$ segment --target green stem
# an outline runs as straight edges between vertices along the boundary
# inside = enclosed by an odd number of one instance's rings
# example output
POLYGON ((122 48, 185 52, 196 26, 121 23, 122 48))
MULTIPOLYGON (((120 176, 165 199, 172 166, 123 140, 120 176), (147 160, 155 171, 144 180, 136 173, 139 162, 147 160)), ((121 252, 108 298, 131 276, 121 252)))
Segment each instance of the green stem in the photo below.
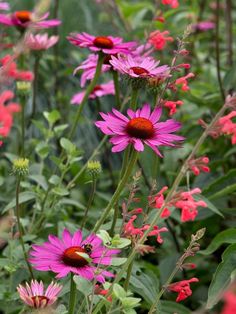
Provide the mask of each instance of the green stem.
POLYGON ((135 88, 132 89, 130 104, 130 107, 134 110, 136 109, 137 105, 138 92, 139 90, 135 88))
MULTIPOLYGON (((122 163, 122 167, 120 173, 119 182, 123 176, 128 164, 129 159, 130 155, 131 148, 130 144, 126 149, 124 155, 123 161, 122 163)), ((111 236, 111 238, 114 234, 115 227, 119 212, 119 207, 117 202, 114 206, 114 210, 115 209, 113 218, 112 225, 110 229, 109 233, 111 236)))
POLYGON ((74 314, 75 307, 76 301, 76 285, 73 279, 73 273, 71 273, 70 290, 69 305, 68 314, 74 314))
POLYGON ((81 230, 82 230, 86 222, 89 210, 90 209, 93 202, 96 190, 96 180, 93 176, 92 187, 89 198, 86 210, 85 209, 85 213, 81 224, 81 230))
POLYGON ((25 155, 25 147, 24 143, 25 135, 25 96, 22 96, 21 99, 22 100, 21 103, 21 144, 20 153, 21 157, 24 157, 25 155))
MULTIPOLYGON (((136 245, 137 246, 142 245, 146 240, 148 234, 158 222, 164 209, 169 201, 170 201, 174 193, 178 187, 182 179, 185 175, 188 168, 188 164, 190 159, 194 157, 202 144, 205 140, 208 135, 210 130, 214 127, 215 124, 224 113, 229 104, 226 102, 224 105, 215 116, 211 123, 208 126, 202 134, 195 145, 192 151, 182 166, 165 200, 165 201, 160 209, 154 217, 150 225, 136 245)), ((123 265, 112 284, 107 295, 107 296, 111 295, 112 289, 115 283, 118 283, 123 277, 123 275, 136 256, 136 247, 134 247, 127 259, 127 260, 123 265)), ((94 314, 98 313, 103 306, 105 302, 101 300, 97 305, 93 313, 94 314)), ((236 98, 234 98, 230 101, 236 101, 236 98)))
POLYGON ((118 72, 116 71, 112 71, 113 79, 115 90, 115 97, 116 103, 116 107, 119 111, 121 105, 120 98, 120 90, 118 76, 118 72))
POLYGON ((24 244, 23 236, 23 232, 20 220, 20 206, 19 202, 20 186, 20 182, 21 182, 20 178, 17 179, 16 188, 16 204, 15 213, 17 220, 17 228, 18 228, 20 244, 21 244, 24 257, 26 263, 29 271, 32 278, 33 280, 34 278, 33 271, 31 266, 29 262, 28 263, 28 258, 26 250, 24 244))
POLYGON ((80 105, 79 105, 77 113, 71 130, 69 135, 69 139, 72 139, 75 133, 78 122, 84 106, 87 101, 97 82, 101 72, 102 66, 104 60, 104 56, 103 54, 99 54, 99 56, 95 74, 93 79, 87 88, 83 99, 80 105))
POLYGON ((124 288, 127 292, 128 290, 129 284, 131 276, 133 265, 133 260, 129 265, 127 271, 126 279, 125 280, 124 284, 124 288))
POLYGON ((138 152, 134 151, 133 152, 131 156, 130 161, 124 174, 118 185, 116 190, 112 197, 103 214, 96 224, 93 231, 96 232, 97 232, 108 216, 111 210, 117 201, 127 182, 131 174, 133 168, 136 163, 138 156, 138 152))
POLYGON ((35 115, 36 111, 36 101, 37 93, 38 77, 38 72, 40 60, 39 54, 35 56, 34 69, 34 77, 32 93, 32 110, 31 119, 33 119, 35 115))

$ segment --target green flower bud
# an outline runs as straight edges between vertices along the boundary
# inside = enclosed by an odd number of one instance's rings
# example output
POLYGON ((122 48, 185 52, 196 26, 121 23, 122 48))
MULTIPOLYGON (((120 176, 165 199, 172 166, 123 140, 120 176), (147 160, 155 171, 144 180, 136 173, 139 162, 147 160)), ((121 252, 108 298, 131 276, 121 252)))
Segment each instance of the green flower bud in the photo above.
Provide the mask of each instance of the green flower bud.
POLYGON ((87 170, 89 174, 92 178, 97 178, 101 172, 102 171, 101 164, 99 161, 89 161, 87 165, 87 170))
POLYGON ((31 88, 31 82, 22 81, 18 81, 17 83, 16 81, 17 90, 19 93, 20 94, 28 94, 30 92, 31 88))
POLYGON ((28 175, 29 171, 29 160, 25 158, 20 158, 13 161, 12 173, 17 176, 22 177, 28 175))

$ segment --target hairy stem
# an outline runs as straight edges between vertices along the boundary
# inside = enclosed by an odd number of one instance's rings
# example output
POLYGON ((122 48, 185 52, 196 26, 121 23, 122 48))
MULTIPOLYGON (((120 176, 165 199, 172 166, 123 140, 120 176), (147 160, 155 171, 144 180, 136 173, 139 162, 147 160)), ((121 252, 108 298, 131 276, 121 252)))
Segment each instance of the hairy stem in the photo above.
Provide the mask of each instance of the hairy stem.
POLYGON ((82 230, 86 222, 89 210, 90 209, 94 199, 96 190, 96 180, 93 176, 92 183, 92 187, 91 189, 89 198, 87 206, 85 212, 81 225, 81 230, 82 230))
POLYGON ((70 286, 70 290, 69 305, 68 314, 73 314, 75 309, 76 301, 76 285, 73 279, 73 273, 71 273, 70 286))

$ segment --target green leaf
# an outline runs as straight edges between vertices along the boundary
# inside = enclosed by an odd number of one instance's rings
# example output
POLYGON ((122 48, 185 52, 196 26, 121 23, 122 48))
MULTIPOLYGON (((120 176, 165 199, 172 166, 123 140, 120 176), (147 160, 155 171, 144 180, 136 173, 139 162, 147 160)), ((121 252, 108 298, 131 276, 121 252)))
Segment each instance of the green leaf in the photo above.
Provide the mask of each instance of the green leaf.
POLYGON ((56 194, 56 195, 63 196, 69 195, 69 191, 65 188, 60 187, 56 187, 52 189, 52 192, 56 194))
POLYGON ((61 138, 60 140, 60 144, 62 148, 63 148, 68 152, 66 153, 71 154, 75 152, 76 148, 76 146, 69 140, 65 138, 61 138))
POLYGON ((40 175, 30 175, 29 178, 34 181, 45 190, 49 189, 48 188, 48 185, 46 180, 44 176, 40 175))
POLYGON ((128 258, 117 257, 116 258, 112 258, 111 263, 112 266, 119 266, 125 263, 127 259, 128 258))
POLYGON ((45 159, 48 155, 50 151, 49 145, 48 144, 44 142, 39 142, 41 143, 38 143, 35 149, 38 155, 43 159, 45 159))
POLYGON ((92 282, 85 279, 80 276, 74 276, 73 279, 76 284, 77 289, 84 295, 87 296, 91 294, 92 292, 93 287, 93 283, 92 282))
POLYGON ((206 249, 199 252, 200 254, 207 255, 211 254, 219 248, 222 244, 226 243, 233 244, 231 243, 236 243, 236 228, 232 228, 225 230, 216 235, 215 237, 206 249))
POLYGON ((191 314, 191 311, 186 308, 186 307, 181 304, 175 303, 177 302, 167 301, 160 301, 160 310, 157 312, 155 313, 168 314, 174 314, 172 313, 179 314, 191 314))
POLYGON ((141 270, 140 272, 135 271, 134 273, 133 271, 130 280, 130 284, 132 288, 132 292, 133 291, 143 297, 147 303, 151 305, 154 302, 157 295, 159 291, 159 282, 158 278, 155 273, 154 274, 151 270, 146 273, 141 270))
POLYGON ((231 275, 236 268, 236 244, 232 244, 225 250, 222 256, 222 261, 218 266, 215 273, 214 274, 208 292, 207 309, 211 309, 218 301, 222 295, 224 291, 230 283, 231 279, 231 275))
POLYGON ((127 294, 125 290, 119 285, 115 283, 113 287, 113 294, 114 294, 116 298, 121 299, 125 298, 127 294))
POLYGON ((54 110, 50 112, 43 112, 44 117, 45 117, 49 124, 51 126, 57 122, 60 118, 61 117, 59 111, 55 110, 54 110))
POLYGON ((236 191, 236 183, 231 185, 230 185, 226 187, 218 192, 210 196, 209 195, 209 199, 211 199, 211 200, 226 196, 227 195, 231 194, 236 191))
MULTIPOLYGON (((19 204, 25 203, 31 200, 35 199, 36 196, 35 193, 31 192, 21 192, 19 195, 19 204)), ((11 209, 16 206, 16 201, 14 198, 12 201, 7 204, 5 208, 4 208, 2 213, 4 213, 10 209, 11 209)))
POLYGON ((202 200, 207 204, 207 208, 209 209, 216 214, 217 214, 222 217, 224 217, 224 216, 216 207, 213 203, 209 201, 209 199, 202 195, 202 194, 200 195, 194 195, 194 199, 198 200, 196 201, 202 200))
POLYGON ((125 297, 121 299, 122 304, 125 309, 133 308, 138 306, 140 301, 141 301, 141 298, 127 297, 125 297))

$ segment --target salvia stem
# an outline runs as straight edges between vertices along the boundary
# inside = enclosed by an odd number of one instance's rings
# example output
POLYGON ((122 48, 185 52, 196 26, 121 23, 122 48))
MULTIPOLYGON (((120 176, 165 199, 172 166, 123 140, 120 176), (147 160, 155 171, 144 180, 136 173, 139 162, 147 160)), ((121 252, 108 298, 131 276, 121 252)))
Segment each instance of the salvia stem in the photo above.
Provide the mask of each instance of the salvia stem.
MULTIPOLYGON (((108 297, 111 293, 114 284, 119 282, 123 278, 123 274, 127 271, 126 270, 133 261, 136 255, 137 247, 145 242, 148 234, 158 222, 164 209, 166 205, 171 199, 174 193, 178 187, 182 179, 185 175, 188 168, 188 164, 189 160, 195 156, 198 150, 208 135, 210 131, 214 126, 215 124, 224 113, 228 105, 227 101, 221 108, 212 121, 205 130, 195 145, 192 151, 182 166, 166 198, 163 205, 154 217, 149 227, 145 232, 131 252, 126 261, 117 275, 111 286, 107 295, 108 297)), ((94 314, 98 313, 105 303, 104 301, 100 301, 92 313, 94 314)), ((236 97, 234 100, 236 101, 236 97)))
POLYGON ((73 273, 71 273, 70 286, 70 290, 69 305, 68 314, 74 314, 75 307, 76 303, 76 285, 73 279, 73 273))
POLYGON ((31 266, 28 260, 28 258, 24 244, 23 236, 23 232, 20 220, 20 206, 19 202, 20 186, 20 182, 21 182, 20 178, 18 178, 16 184, 16 202, 15 213, 17 221, 17 226, 19 234, 19 240, 22 247, 22 249, 24 257, 26 263, 30 274, 32 278, 33 280, 34 278, 33 271, 31 266))
POLYGON ((93 231, 96 232, 97 232, 108 216, 113 207, 118 200, 118 199, 126 184, 136 163, 138 156, 138 152, 137 152, 134 150, 133 150, 129 163, 125 172, 117 187, 117 188, 111 199, 111 200, 107 206, 101 217, 96 224, 93 231))
POLYGON ((24 144, 25 138, 25 105, 26 97, 27 96, 23 95, 21 97, 21 142, 20 153, 21 157, 24 157, 25 155, 25 142, 24 144))
POLYGON ((69 134, 69 139, 72 139, 75 133, 80 116, 82 112, 83 108, 89 97, 89 96, 93 90, 96 85, 97 82, 101 72, 102 66, 104 60, 104 56, 103 54, 99 54, 99 56, 98 60, 95 74, 93 79, 90 83, 87 88, 83 99, 80 105, 79 106, 74 122, 71 130, 69 134))

